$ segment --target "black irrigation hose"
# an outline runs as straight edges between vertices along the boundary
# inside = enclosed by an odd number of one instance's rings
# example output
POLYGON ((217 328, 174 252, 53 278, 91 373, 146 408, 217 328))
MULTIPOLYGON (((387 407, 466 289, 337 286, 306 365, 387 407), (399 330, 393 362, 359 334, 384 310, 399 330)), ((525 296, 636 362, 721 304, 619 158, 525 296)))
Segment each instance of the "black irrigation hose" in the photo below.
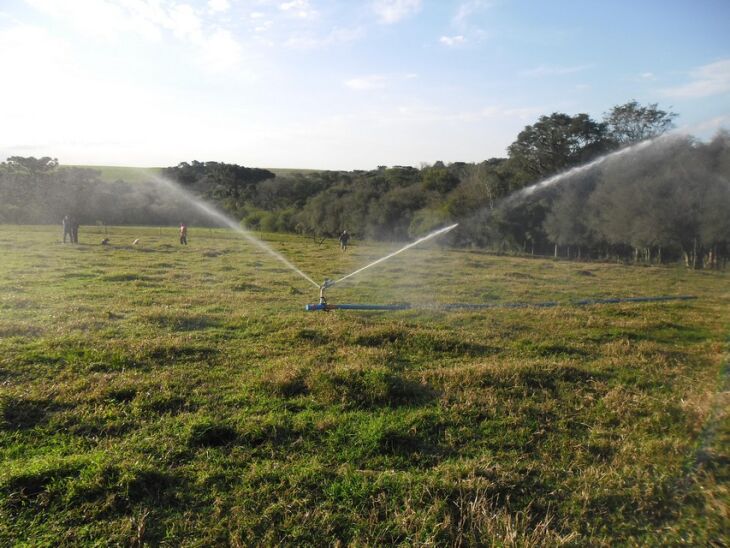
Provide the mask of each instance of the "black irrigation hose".
MULTIPOLYGON (((482 304, 454 303, 423 307, 441 310, 472 310, 502 308, 549 308, 561 306, 581 306, 611 304, 628 303, 661 302, 679 300, 692 300, 698 298, 695 296, 659 296, 655 297, 638 297, 595 299, 586 299, 563 303, 552 301, 532 303, 504 303, 482 304)), ((307 304, 304 309, 308 311, 349 310, 383 310, 390 311, 420 308, 407 303, 382 305, 374 304, 307 304)))
POLYGON ((479 304, 456 303, 441 305, 437 307, 446 310, 500 308, 548 308, 560 306, 579 306, 609 304, 629 303, 658 302, 677 300, 692 300, 698 298, 695 296, 659 296, 657 297, 638 297, 618 298, 596 299, 585 299, 563 303, 552 301, 533 303, 525 303, 479 304))

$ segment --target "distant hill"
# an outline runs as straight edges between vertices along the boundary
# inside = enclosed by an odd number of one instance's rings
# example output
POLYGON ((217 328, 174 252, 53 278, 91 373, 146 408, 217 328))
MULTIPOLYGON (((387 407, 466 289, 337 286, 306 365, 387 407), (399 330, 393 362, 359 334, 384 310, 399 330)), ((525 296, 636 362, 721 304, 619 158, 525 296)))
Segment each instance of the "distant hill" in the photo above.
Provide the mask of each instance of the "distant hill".
POLYGON ((158 167, 142 168, 144 167, 112 166, 80 165, 63 165, 60 167, 73 167, 93 169, 101 172, 101 177, 102 181, 110 183, 121 179, 129 183, 137 183, 144 182, 150 174, 160 175, 162 168, 158 167))

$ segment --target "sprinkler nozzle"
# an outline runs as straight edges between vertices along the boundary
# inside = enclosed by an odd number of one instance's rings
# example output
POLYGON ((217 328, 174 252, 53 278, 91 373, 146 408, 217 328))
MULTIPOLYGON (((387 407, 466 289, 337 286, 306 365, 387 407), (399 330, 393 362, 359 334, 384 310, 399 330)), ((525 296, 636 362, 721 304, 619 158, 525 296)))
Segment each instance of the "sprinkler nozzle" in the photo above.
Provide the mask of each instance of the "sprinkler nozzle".
POLYGON ((320 296, 319 300, 320 304, 324 305, 328 304, 326 303, 325 290, 329 287, 330 287, 334 285, 333 281, 327 278, 326 278, 320 287, 320 296))

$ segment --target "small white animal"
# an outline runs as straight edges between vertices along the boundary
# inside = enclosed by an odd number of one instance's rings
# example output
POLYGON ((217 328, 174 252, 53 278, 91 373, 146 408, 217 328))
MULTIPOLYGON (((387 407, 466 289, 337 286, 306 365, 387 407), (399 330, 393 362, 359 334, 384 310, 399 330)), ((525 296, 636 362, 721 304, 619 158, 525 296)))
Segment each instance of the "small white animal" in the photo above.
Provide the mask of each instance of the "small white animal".
POLYGON ((135 239, 132 244, 132 245, 136 245, 138 244, 140 240, 139 239, 135 239))

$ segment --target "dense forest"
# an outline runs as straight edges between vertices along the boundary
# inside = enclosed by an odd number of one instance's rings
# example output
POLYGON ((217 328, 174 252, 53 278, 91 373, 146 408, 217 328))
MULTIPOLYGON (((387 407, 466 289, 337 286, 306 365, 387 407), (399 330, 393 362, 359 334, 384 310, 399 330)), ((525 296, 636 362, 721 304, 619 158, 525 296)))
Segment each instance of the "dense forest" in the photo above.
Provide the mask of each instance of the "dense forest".
MULTIPOLYGON (((420 166, 382 166, 370 171, 305 171, 276 175, 273 171, 217 162, 184 162, 162 170, 162 177, 215 204, 253 230, 299 232, 318 240, 336 235, 345 228, 357 238, 404 240, 419 236, 448 223, 460 222, 459 228, 446 236, 454 245, 479 247, 506 253, 549 254, 565 257, 660 262, 683 260, 689 267, 723 267, 730 252, 730 134, 721 131, 708 142, 668 133, 676 114, 632 101, 612 108, 599 122, 584 114, 553 113, 524 128, 507 150, 509 156, 476 163, 454 162, 420 166), (558 174, 564 174, 556 183, 529 193, 522 190, 558 174)), ((213 224, 185 195, 151 177, 149 183, 104 182, 94 169, 60 166, 56 159, 11 157, 0 165, 0 223, 56 223, 69 212, 86 224, 127 225, 213 224)))

